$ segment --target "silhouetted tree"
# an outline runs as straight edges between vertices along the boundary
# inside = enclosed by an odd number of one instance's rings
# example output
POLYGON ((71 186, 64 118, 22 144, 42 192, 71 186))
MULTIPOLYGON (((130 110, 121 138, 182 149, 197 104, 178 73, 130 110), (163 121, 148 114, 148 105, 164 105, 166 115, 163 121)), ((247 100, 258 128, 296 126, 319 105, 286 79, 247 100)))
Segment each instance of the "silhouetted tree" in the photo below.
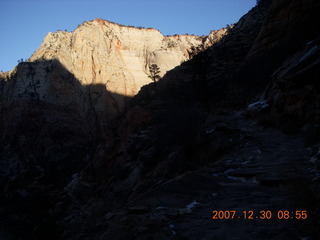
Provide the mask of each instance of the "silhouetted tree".
POLYGON ((160 74, 159 76, 160 70, 160 69, 157 64, 151 64, 153 65, 149 66, 149 69, 150 75, 147 76, 152 79, 155 83, 156 82, 161 79, 160 74))
POLYGON ((196 46, 192 46, 190 51, 189 52, 189 57, 192 58, 201 52, 203 52, 205 49, 203 45, 203 44, 196 46))

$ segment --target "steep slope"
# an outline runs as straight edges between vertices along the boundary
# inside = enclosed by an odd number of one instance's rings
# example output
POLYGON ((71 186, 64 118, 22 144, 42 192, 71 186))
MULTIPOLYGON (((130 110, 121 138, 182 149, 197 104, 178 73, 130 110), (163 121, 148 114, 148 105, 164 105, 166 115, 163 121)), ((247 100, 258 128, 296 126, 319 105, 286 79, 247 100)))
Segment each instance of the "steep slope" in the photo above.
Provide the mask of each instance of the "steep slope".
POLYGON ((243 62, 239 73, 237 77, 241 85, 247 84, 247 89, 241 89, 247 93, 255 91, 252 90, 252 86, 265 88, 272 80, 272 76, 276 71, 281 69, 286 60, 305 48, 308 43, 317 39, 320 34, 318 27, 320 23, 320 18, 319 18, 316 10, 319 9, 319 3, 308 0, 302 1, 285 1, 273 2, 269 15, 252 48, 243 62))

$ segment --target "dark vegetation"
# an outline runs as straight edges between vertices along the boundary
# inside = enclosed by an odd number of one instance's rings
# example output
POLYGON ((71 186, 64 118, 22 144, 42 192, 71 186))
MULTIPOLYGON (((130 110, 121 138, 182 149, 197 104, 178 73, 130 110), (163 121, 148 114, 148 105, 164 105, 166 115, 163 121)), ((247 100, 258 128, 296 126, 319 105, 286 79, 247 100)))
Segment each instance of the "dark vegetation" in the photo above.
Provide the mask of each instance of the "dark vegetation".
POLYGON ((157 64, 153 64, 149 66, 149 69, 150 75, 147 76, 154 82, 156 82, 160 80, 161 78, 159 74, 161 72, 160 69, 157 64))

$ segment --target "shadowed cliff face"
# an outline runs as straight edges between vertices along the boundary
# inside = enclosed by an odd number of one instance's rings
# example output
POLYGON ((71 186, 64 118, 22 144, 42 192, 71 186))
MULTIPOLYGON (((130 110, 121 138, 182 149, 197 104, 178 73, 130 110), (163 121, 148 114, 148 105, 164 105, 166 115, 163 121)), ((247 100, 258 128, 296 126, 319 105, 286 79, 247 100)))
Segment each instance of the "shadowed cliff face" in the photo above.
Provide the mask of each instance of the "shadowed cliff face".
POLYGON ((239 90, 247 94, 253 95, 257 92, 253 88, 265 88, 271 80, 273 73, 283 67, 283 63, 291 56, 304 49, 307 43, 318 38, 320 33, 318 28, 320 21, 316 10, 319 9, 319 3, 311 0, 303 1, 273 1, 267 18, 253 46, 247 55, 242 64, 236 79, 243 87, 239 90))
MULTIPOLYGON (((56 60, 20 63, 11 77, 2 82, 1 97, 0 169, 1 201, 2 208, 1 215, 1 225, 16 229, 18 235, 27 239, 36 239, 44 237, 52 239, 56 239, 59 231, 53 219, 63 210, 61 204, 61 209, 51 210, 62 198, 58 193, 63 193, 63 188, 70 180, 71 176, 79 171, 91 161, 99 140, 103 139, 107 142, 112 137, 107 127, 114 113, 107 110, 119 108, 115 100, 118 95, 107 92, 104 85, 92 84, 84 86, 67 70, 56 60), (102 96, 108 101, 104 103, 98 99, 102 96), (49 231, 53 232, 52 236, 47 236, 49 231)), ((125 100, 125 96, 121 96, 125 100)))

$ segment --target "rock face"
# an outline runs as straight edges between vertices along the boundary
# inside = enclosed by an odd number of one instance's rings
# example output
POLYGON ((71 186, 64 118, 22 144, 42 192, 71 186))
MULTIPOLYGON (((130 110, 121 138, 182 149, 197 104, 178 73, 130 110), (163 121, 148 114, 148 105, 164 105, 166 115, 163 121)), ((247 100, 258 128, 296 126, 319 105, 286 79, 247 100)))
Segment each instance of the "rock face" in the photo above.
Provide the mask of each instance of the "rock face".
POLYGON ((94 88, 89 90, 94 99, 93 104, 98 112, 106 112, 110 115, 114 116, 124 105, 125 101, 125 97, 131 97, 137 94, 141 87, 151 82, 149 76, 149 66, 156 63, 160 68, 162 77, 168 71, 179 65, 190 58, 192 49, 202 45, 208 47, 215 43, 225 32, 226 30, 213 31, 209 38, 187 35, 180 35, 165 37, 157 30, 122 26, 117 24, 100 19, 97 19, 92 21, 83 23, 73 33, 59 31, 56 33, 49 33, 45 38, 42 44, 39 48, 31 57, 28 61, 58 60, 83 86, 94 85, 105 86, 105 90, 112 95, 103 95, 102 92, 94 88))
POLYGON ((270 76, 278 70, 290 55, 294 55, 298 51, 304 49, 307 43, 314 40, 319 36, 320 32, 318 28, 320 21, 315 9, 319 9, 320 3, 312 0, 302 0, 300 1, 272 1, 272 3, 269 14, 254 44, 244 60, 242 64, 242 71, 239 77, 243 79, 243 82, 248 82, 248 85, 254 84, 257 87, 265 87, 270 81, 270 76), (303 34, 297 34, 297 32, 301 32, 303 34), (249 82, 251 78, 254 82, 249 82))
POLYGON ((269 85, 265 96, 271 107, 271 119, 280 126, 289 130, 288 125, 294 125, 298 128, 307 124, 308 124, 308 131, 314 131, 313 136, 318 135, 320 114, 319 110, 320 102, 320 90, 318 80, 320 64, 319 38, 307 43, 304 47, 288 57, 280 68, 273 74, 273 78, 269 85))

